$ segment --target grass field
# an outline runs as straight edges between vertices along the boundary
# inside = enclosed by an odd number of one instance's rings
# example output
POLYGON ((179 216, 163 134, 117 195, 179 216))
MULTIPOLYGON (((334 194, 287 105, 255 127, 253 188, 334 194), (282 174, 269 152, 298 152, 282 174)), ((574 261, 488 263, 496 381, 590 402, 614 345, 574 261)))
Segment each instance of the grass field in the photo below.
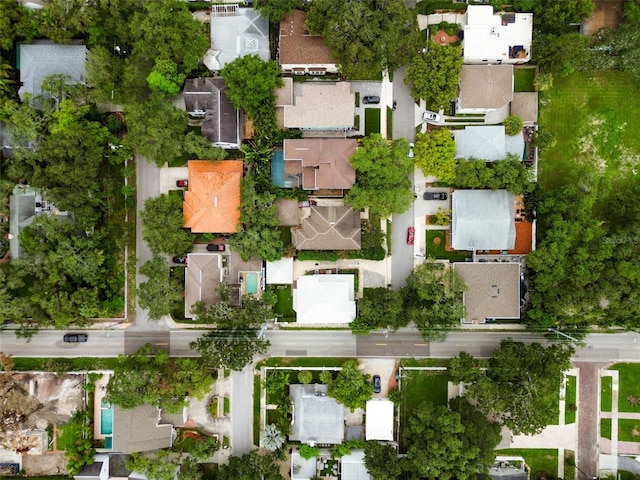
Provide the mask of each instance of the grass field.
POLYGON ((552 475, 554 479, 558 473, 558 451, 555 449, 507 449, 495 451, 497 455, 522 456, 531 469, 530 479, 538 478, 537 474, 545 472, 552 475))
POLYGON ((540 153, 539 180, 544 188, 553 189, 573 182, 588 171, 597 171, 600 175, 611 176, 634 167, 634 156, 640 155, 640 136, 636 134, 640 127, 640 82, 630 74, 614 71, 599 71, 595 72, 578 72, 567 77, 554 77, 554 86, 541 96, 539 123, 541 131, 552 132, 556 143, 540 153))
POLYGON ((640 364, 621 363, 608 368, 611 370, 619 370, 619 389, 618 410, 621 412, 640 412, 640 364), (634 401, 634 396, 637 401, 634 401), (637 403, 635 406, 633 403, 637 403))
POLYGON ((630 419, 619 419, 618 422, 618 440, 621 441, 640 442, 640 420, 630 419))
POLYGON ((426 230, 426 254, 437 259, 446 259, 452 261, 465 261, 466 258, 471 258, 472 253, 467 251, 447 251, 445 247, 446 245, 446 230, 426 230), (440 240, 439 244, 434 243, 434 238, 439 238, 440 240))
POLYGON ((612 377, 608 376, 604 376, 600 378, 601 398, 601 402, 600 411, 607 412, 612 412, 612 377))
POLYGON ((514 70, 514 92, 531 92, 535 91, 534 85, 534 81, 536 72, 536 68, 530 68, 516 67, 514 70))
POLYGON ((447 406, 447 395, 448 377, 446 373, 433 372, 427 371, 405 371, 401 383, 402 387, 401 390, 403 401, 403 419, 409 418, 415 409, 423 402, 428 402, 437 405, 447 406))
POLYGON ((576 376, 568 376, 567 379, 565 397, 565 424, 575 423, 576 417, 576 412, 575 407, 577 407, 576 401, 577 397, 576 393, 577 381, 576 376), (571 408, 573 404, 574 408, 571 408))
POLYGON ((611 439, 612 421, 610 418, 602 418, 600 421, 600 436, 604 438, 611 439))
POLYGON ((63 425, 59 425, 56 429, 56 449, 61 451, 65 450, 74 443, 80 434, 77 426, 73 423, 68 423, 63 425))
POLYGON ((278 316, 279 321, 295 321, 295 312, 293 309, 293 304, 291 286, 289 285, 274 285, 275 290, 277 297, 277 302, 274 307, 274 311, 278 316))
POLYGON ((380 115, 380 108, 365 108, 365 137, 373 133, 380 133, 381 124, 380 115))

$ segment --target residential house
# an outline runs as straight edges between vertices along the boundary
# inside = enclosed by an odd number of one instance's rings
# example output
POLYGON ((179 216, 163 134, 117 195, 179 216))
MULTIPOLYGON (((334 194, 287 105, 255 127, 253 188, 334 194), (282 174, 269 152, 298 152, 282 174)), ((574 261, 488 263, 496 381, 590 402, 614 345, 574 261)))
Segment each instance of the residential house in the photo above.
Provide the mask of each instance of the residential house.
POLYGON ((370 440, 387 441, 394 441, 393 430, 394 432, 394 403, 386 398, 374 398, 366 402, 366 423, 365 438, 368 442, 370 440))
POLYGON ((537 124, 538 118, 538 92, 514 92, 511 104, 511 114, 522 118, 525 125, 533 125, 537 124))
POLYGON ((460 82, 460 92, 456 104, 456 112, 463 114, 481 114, 507 107, 513 99, 514 83, 512 65, 463 65, 461 69, 460 82))
POLYGON ((366 467, 364 450, 360 449, 350 451, 350 453, 340 458, 340 469, 341 473, 340 480, 371 480, 371 477, 366 467))
POLYGON ((62 45, 47 41, 36 41, 30 44, 18 44, 18 60, 17 64, 20 71, 20 78, 21 86, 18 93, 21 99, 25 100, 25 95, 37 96, 42 94, 41 86, 45 78, 54 74, 67 75, 70 82, 79 83, 84 82, 84 76, 87 50, 85 46, 76 44, 62 45))
POLYGON ((278 59, 282 72, 297 75, 321 75, 338 72, 338 66, 332 56, 322 36, 310 34, 306 26, 306 12, 299 10, 295 10, 286 14, 280 23, 278 59))
POLYGON ((463 48, 463 60, 465 64, 518 64, 528 62, 531 58, 531 50, 533 30, 533 13, 502 13, 494 15, 492 5, 469 5, 466 14, 466 23, 463 30, 462 42, 463 48))
POLYGON ((237 232, 240 215, 240 185, 243 174, 243 162, 239 160, 224 160, 218 161, 194 160, 188 162, 188 188, 184 193, 183 213, 185 221, 185 228, 189 228, 192 233, 233 233, 237 232))
POLYGON ((476 251, 481 250, 494 250, 505 251, 514 248, 516 238, 515 215, 516 217, 515 199, 513 195, 505 190, 457 190, 452 193, 451 247, 456 250, 476 251))
POLYGON ((129 409, 125 409, 114 405, 113 414, 112 449, 114 452, 131 453, 151 451, 171 447, 176 436, 175 427, 183 427, 186 420, 186 408, 178 414, 168 414, 158 407, 150 405, 144 405, 129 409))
POLYGON ((349 82, 302 82, 294 84, 294 105, 284 105, 284 121, 285 128, 296 128, 304 130, 348 131, 354 127, 355 117, 355 95, 349 82))
POLYGON ((512 319, 516 320, 520 318, 520 264, 508 262, 462 262, 453 264, 453 268, 460 276, 467 288, 463 295, 463 301, 466 311, 466 315, 462 322, 473 324, 485 323, 487 319, 512 319))
POLYGON ((495 126, 467 126, 462 130, 453 130, 452 133, 454 135, 456 147, 456 158, 473 159, 481 159, 487 161, 497 161, 505 159, 508 154, 516 155, 519 159, 523 158, 525 150, 525 141, 522 133, 512 136, 506 134, 504 125, 497 125, 495 126))
POLYGON ((280 259, 272 262, 266 262, 266 283, 276 285, 293 285, 293 257, 284 257, 280 259))
POLYGON ((238 148, 241 142, 241 126, 240 111, 235 108, 226 94, 226 85, 223 78, 215 77, 186 79, 183 93, 186 110, 192 118, 204 118, 201 129, 203 134, 215 145, 225 148, 238 148))
MULTIPOLYGON (((85 465, 74 477, 75 480, 108 480, 112 478, 110 470, 110 459, 108 454, 94 454, 94 462, 90 465, 85 465)), ((125 477, 126 479, 128 476, 128 472, 125 477)))
POLYGON ((229 63, 240 57, 247 55, 258 55, 261 59, 266 61, 270 59, 269 40, 269 23, 267 19, 261 16, 259 11, 252 8, 242 8, 237 4, 228 4, 213 4, 210 17, 211 31, 211 48, 205 56, 204 63, 211 71, 220 71, 229 63))
MULTIPOLYGON (((354 288, 354 274, 315 274, 302 276, 297 279, 293 294, 293 308, 296 313, 297 322, 303 324, 325 324, 329 323, 342 324, 349 323, 355 319, 356 313, 356 308, 354 288)), ((333 442, 320 442, 324 444, 333 442)))
POLYGON ((291 401, 293 405, 293 420, 291 432, 289 436, 290 440, 308 444, 341 444, 344 439, 344 428, 345 407, 327 394, 329 386, 321 384, 302 385, 292 384, 289 388, 291 401))
POLYGON ((310 215, 303 220, 301 227, 293 229, 293 245, 299 250, 357 250, 361 248, 361 221, 359 212, 345 206, 319 206, 315 205, 310 207, 310 215))
POLYGON ((515 456, 497 456, 494 465, 490 468, 489 475, 484 475, 479 478, 490 478, 493 480, 528 480, 530 477, 530 472, 523 457, 515 456))
POLYGON ((327 138, 310 138, 308 139, 285 139, 283 149, 285 178, 282 183, 286 186, 300 188, 313 191, 323 189, 348 190, 354 185, 356 178, 355 170, 351 164, 350 159, 357 149, 357 141, 353 139, 327 138))

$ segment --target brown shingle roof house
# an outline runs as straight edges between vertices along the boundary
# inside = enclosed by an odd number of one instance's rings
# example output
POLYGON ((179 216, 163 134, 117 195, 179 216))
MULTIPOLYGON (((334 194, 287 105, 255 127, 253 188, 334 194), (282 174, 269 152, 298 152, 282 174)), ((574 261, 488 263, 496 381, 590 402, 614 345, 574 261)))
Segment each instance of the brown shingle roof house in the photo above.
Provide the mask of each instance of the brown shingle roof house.
POLYGON ((360 213, 347 206, 312 206, 310 216, 305 218, 301 227, 293 230, 293 243, 298 250, 357 250, 361 248, 361 226, 360 213))
POLYGON ((457 111, 463 113, 486 112, 499 109, 511 102, 513 98, 513 65, 463 65, 461 69, 460 82, 460 92, 457 102, 457 111))
POLYGON ((194 160, 188 162, 188 188, 184 197, 183 212, 185 223, 185 228, 190 228, 192 233, 235 233, 239 222, 240 212, 240 184, 243 174, 243 162, 238 160, 224 160, 218 161, 194 160))
POLYGON ((306 12, 299 10, 295 10, 286 15, 280 23, 279 44, 279 61, 283 72, 299 74, 310 73, 316 75, 323 74, 327 72, 334 73, 338 71, 335 60, 331 57, 330 50, 326 45, 322 36, 310 34, 306 26, 306 12))
POLYGON ((350 162, 350 158, 356 152, 357 144, 356 139, 330 139, 316 138, 314 139, 285 139, 283 149, 285 168, 285 175, 290 178, 294 176, 299 178, 299 184, 305 190, 332 189, 350 189, 355 182, 356 176, 355 171, 350 162))

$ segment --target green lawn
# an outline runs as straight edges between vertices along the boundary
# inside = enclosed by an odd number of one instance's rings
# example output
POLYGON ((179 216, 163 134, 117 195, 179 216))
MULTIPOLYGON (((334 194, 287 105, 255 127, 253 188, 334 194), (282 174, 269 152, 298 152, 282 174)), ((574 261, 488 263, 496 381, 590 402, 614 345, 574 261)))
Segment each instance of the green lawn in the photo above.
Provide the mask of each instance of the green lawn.
POLYGON ((446 259, 452 261, 465 261, 465 259, 472 257, 472 252, 468 251, 447 251, 445 247, 446 245, 446 230, 426 230, 426 250, 427 256, 433 257, 437 259, 446 259), (436 245, 434 242, 434 238, 439 238, 440 242, 436 245))
POLYGON ((564 461, 564 479, 575 479, 575 452, 571 450, 565 450, 564 461))
POLYGON ((635 134, 640 130, 640 83, 633 75, 616 71, 599 71, 595 72, 578 72, 566 77, 555 76, 553 87, 542 95, 539 120, 540 130, 554 133, 555 145, 540 152, 539 181, 544 188, 553 189, 569 184, 573 184, 588 172, 598 171, 598 165, 606 165, 604 176, 617 175, 623 165, 623 160, 640 153, 640 135, 635 134))
POLYGON ((600 421, 600 436, 604 438, 611 439, 612 419, 608 418, 602 418, 600 421))
POLYGON ((416 371, 404 371, 401 383, 401 391, 403 402, 403 420, 405 421, 421 403, 428 402, 437 405, 447 406, 447 388, 449 379, 446 372, 416 371))
POLYGON ((380 133, 381 124, 380 115, 380 108, 365 108, 365 137, 373 133, 380 133))
POLYGON ((608 368, 611 370, 619 370, 619 389, 618 410, 622 412, 640 412, 640 364, 621 363, 608 368))
POLYGON ((277 296, 277 302, 274 307, 274 311, 278 316, 278 321, 295 321, 296 315, 293 309, 293 305, 291 285, 273 285, 277 296))
POLYGON ((534 84, 535 74, 536 68, 516 67, 514 70, 514 92, 531 92, 535 91, 534 84))
POLYGON ((65 358, 29 358, 13 357, 14 365, 13 370, 18 371, 30 371, 34 370, 38 371, 53 372, 83 371, 88 370, 113 370, 118 363, 118 358, 101 358, 87 357, 65 358))
MULTIPOLYGON (((259 446, 260 436, 260 412, 261 390, 262 387, 260 379, 260 375, 254 375, 253 408, 253 441, 254 445, 259 446)), ((223 438, 228 442, 227 436, 223 438)))
POLYGON ((575 423, 576 417, 576 408, 577 406, 576 401, 577 397, 576 394, 577 380, 575 376, 568 376, 567 378, 565 398, 565 424, 575 423))
POLYGON ((393 112, 392 108, 388 107, 387 108, 387 124, 386 128, 387 132, 387 139, 392 141, 393 137, 393 112))
POLYGON ((601 402, 600 411, 607 412, 612 412, 612 377, 608 376, 604 376, 600 378, 601 402))
POLYGON ((539 473, 545 472, 552 475, 555 479, 558 473, 558 451, 555 449, 507 449, 495 451, 497 455, 522 456, 525 460, 527 464, 531 469, 530 479, 535 479, 539 473))
POLYGON ((230 400, 229 398, 225 396, 223 399, 223 406, 224 416, 228 416, 230 412, 230 400))
POLYGON ((79 433, 78 427, 73 423, 69 423, 57 426, 56 431, 56 448, 61 451, 65 450, 77 440, 79 433))
POLYGON ((640 442, 640 420, 630 419, 618 419, 618 440, 623 441, 640 442))
POLYGON ((279 366, 302 367, 308 367, 312 366, 319 367, 338 367, 343 365, 345 361, 349 360, 352 358, 330 357, 301 357, 297 358, 283 357, 272 357, 261 364, 267 366, 279 366))
POLYGON ((292 240, 291 232, 291 228, 289 227, 278 227, 278 228, 280 232, 280 238, 284 244, 286 246, 291 244, 292 240))

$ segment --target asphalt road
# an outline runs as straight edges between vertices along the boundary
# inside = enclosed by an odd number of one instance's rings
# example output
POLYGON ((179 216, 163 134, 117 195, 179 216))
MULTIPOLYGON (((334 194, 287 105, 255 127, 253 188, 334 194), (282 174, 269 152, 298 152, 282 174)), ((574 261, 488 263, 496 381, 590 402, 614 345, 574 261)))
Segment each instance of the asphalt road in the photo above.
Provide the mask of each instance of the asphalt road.
POLYGON ((252 366, 248 366, 241 372, 231 371, 232 390, 231 401, 231 445, 232 451, 235 456, 240 456, 251 451, 253 447, 253 370, 252 366))

